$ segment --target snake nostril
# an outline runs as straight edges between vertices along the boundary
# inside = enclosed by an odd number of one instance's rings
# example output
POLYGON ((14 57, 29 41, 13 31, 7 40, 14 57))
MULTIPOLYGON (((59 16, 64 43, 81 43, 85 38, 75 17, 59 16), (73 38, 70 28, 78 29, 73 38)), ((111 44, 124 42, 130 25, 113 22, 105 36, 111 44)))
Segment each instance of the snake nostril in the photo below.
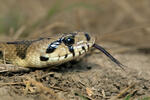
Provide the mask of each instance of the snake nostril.
POLYGON ((68 54, 66 54, 64 58, 67 58, 68 56, 68 54))

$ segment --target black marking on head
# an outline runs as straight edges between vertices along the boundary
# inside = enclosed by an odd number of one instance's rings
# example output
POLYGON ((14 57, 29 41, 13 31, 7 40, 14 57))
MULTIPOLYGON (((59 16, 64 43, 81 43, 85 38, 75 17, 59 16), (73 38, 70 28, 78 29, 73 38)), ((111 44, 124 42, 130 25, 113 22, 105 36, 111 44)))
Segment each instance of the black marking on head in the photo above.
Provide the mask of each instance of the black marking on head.
POLYGON ((26 52, 22 52, 28 50, 26 49, 24 50, 21 52, 22 51, 18 52, 17 53, 17 57, 18 55, 21 59, 25 59, 26 57, 26 52))
POLYGON ((81 53, 79 50, 79 55, 80 57, 81 53))
POLYGON ((30 46, 32 42, 30 41, 22 41, 20 42, 12 42, 15 44, 16 48, 16 54, 19 58, 24 59, 26 58, 26 55, 28 47, 30 46))
POLYGON ((56 47, 52 47, 51 45, 47 48, 46 53, 50 53, 54 52, 54 50, 58 47, 54 46, 56 47))
POLYGON ((54 52, 56 48, 59 48, 57 47, 61 44, 61 40, 57 40, 57 41, 52 42, 48 47, 46 50, 46 53, 50 53, 54 52))
POLYGON ((87 41, 90 41, 91 38, 88 33, 85 33, 85 38, 86 36, 87 41))
POLYGON ((67 58, 68 56, 68 54, 66 54, 64 58, 67 58))
POLYGON ((48 57, 40 56, 40 61, 48 61, 50 59, 48 57))
POLYGON ((75 55, 75 54, 73 46, 68 46, 69 51, 73 54, 73 58, 75 55))
POLYGON ((0 51, 0 59, 3 59, 3 53, 4 52, 0 51))
POLYGON ((10 42, 6 42, 6 43, 11 45, 12 44, 16 46, 16 54, 19 58, 24 59, 26 58, 27 50, 30 45, 34 42, 39 41, 45 38, 40 38, 40 39, 29 41, 20 41, 10 42))
POLYGON ((30 40, 20 41, 8 42, 5 43, 7 44, 13 44, 22 45, 26 44, 24 45, 29 44, 30 44, 37 41, 43 40, 45 38, 40 38, 36 40, 32 40, 28 41, 30 40))
POLYGON ((83 49, 86 53, 86 50, 84 46, 82 46, 82 51, 83 49))

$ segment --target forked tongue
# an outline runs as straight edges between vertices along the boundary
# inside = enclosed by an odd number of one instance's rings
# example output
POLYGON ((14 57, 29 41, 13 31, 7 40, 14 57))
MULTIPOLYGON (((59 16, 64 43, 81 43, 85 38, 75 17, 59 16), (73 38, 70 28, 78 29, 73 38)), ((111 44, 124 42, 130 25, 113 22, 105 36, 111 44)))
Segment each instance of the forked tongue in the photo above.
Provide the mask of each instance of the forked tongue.
POLYGON ((96 44, 93 44, 93 48, 94 47, 102 52, 108 57, 115 63, 124 70, 125 70, 124 67, 126 66, 122 64, 115 58, 108 52, 102 47, 96 44))

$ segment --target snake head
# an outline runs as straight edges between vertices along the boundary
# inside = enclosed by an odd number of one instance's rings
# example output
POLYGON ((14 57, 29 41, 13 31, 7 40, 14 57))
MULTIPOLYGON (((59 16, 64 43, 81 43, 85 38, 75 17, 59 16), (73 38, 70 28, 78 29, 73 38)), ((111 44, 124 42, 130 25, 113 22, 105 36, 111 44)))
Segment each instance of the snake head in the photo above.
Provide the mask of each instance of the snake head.
POLYGON ((85 32, 76 32, 72 33, 68 33, 62 35, 62 36, 55 38, 57 39, 51 40, 50 39, 50 43, 49 43, 45 53, 43 57, 43 54, 40 59, 42 62, 43 63, 47 62, 48 63, 50 64, 48 65, 55 65, 70 61, 71 60, 75 59, 81 56, 82 56, 88 52, 93 45, 95 41, 94 37, 89 34, 85 32))

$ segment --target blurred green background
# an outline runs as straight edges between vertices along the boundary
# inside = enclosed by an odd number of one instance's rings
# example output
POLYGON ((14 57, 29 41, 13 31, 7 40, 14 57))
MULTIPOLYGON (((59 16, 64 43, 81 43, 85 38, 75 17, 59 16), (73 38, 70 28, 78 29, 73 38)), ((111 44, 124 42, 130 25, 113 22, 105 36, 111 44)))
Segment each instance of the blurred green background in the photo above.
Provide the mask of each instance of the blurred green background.
POLYGON ((149 42, 150 44, 150 15, 149 11, 150 5, 150 0, 73 0, 33 0, 27 0, 29 1, 21 0, 0 0, 0 41, 4 41, 20 39, 30 39, 34 38, 51 36, 58 33, 63 33, 77 31, 84 31, 89 32, 97 37, 97 42, 99 43, 104 41, 111 42, 116 42, 125 45, 132 45, 144 48, 150 47, 149 42))

